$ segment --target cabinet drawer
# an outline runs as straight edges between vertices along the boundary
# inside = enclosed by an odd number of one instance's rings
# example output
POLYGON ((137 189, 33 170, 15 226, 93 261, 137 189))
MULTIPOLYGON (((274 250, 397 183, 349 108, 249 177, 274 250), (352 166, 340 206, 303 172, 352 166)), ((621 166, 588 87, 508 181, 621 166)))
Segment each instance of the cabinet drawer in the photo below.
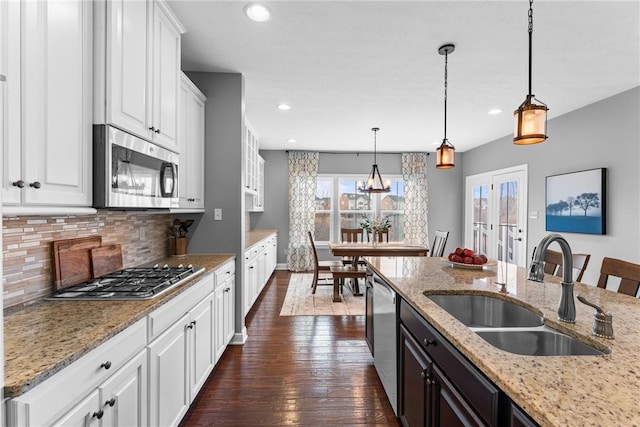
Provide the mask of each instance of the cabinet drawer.
POLYGON ((458 390, 484 420, 490 425, 497 425, 500 391, 488 380, 452 345, 421 316, 402 299, 400 310, 401 321, 440 368, 455 385, 458 390))
POLYGON ((235 260, 226 263, 215 270, 215 285, 216 287, 224 283, 227 279, 235 274, 235 260))
POLYGON ((44 426, 50 423, 95 388, 123 366, 146 346, 146 317, 137 322, 87 354, 28 392, 10 401, 11 416, 16 425, 44 426))
POLYGON ((149 330, 148 338, 149 343, 208 295, 214 291, 214 283, 213 274, 209 273, 205 275, 199 281, 181 294, 177 296, 148 315, 149 321, 149 330))

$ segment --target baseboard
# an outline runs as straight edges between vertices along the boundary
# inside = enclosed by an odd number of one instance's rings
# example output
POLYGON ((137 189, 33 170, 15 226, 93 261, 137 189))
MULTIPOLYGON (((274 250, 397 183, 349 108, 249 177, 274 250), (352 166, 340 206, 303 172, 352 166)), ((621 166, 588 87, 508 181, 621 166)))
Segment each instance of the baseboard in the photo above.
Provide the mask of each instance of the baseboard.
POLYGON ((248 336, 246 327, 245 325, 240 333, 235 333, 229 345, 243 345, 246 343, 248 336))

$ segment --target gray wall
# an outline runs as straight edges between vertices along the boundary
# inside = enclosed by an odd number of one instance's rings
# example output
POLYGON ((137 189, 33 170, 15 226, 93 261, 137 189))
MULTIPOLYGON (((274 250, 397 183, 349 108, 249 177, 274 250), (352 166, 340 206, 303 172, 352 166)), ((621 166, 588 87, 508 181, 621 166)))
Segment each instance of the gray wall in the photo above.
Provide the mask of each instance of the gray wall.
MULTIPOLYGON (((461 212, 462 208, 462 198, 460 190, 463 186, 462 170, 463 154, 458 154, 456 158, 457 167, 446 171, 435 169, 435 155, 431 154, 428 159, 429 210, 428 215, 430 237, 437 230, 450 230, 450 235, 446 249, 454 248, 463 241, 461 212)), ((250 225, 251 229, 278 228, 278 263, 286 263, 285 249, 288 245, 289 212, 288 205, 288 164, 286 151, 261 150, 260 154, 265 160, 265 211, 260 213, 251 213, 250 225)), ((352 154, 320 153, 319 173, 351 174, 356 173, 365 176, 369 173, 373 159, 371 153, 352 154)), ((402 174, 401 154, 378 153, 377 161, 382 174, 402 174)), ((318 248, 319 258, 330 259, 327 248, 318 248)))
POLYGON ((640 218, 638 214, 640 206, 640 174, 638 168, 640 157, 640 87, 627 91, 548 121, 548 140, 544 143, 531 146, 513 146, 511 135, 465 152, 463 172, 467 176, 522 164, 528 164, 528 211, 538 211, 538 219, 528 219, 528 260, 531 256, 533 248, 549 232, 545 231, 545 176, 603 167, 607 168, 607 235, 596 235, 563 233, 574 252, 591 253, 591 258, 583 279, 585 283, 596 284, 602 259, 604 255, 640 263, 640 218))
POLYGON ((243 153, 242 133, 244 84, 242 75, 234 73, 187 72, 188 76, 207 98, 205 110, 205 214, 175 214, 176 218, 196 220, 189 231, 188 252, 193 253, 236 253, 236 334, 240 333, 244 327, 242 285, 243 281, 244 241, 244 231, 245 225, 243 187, 245 163, 243 153), (214 221, 214 208, 222 208, 222 221, 214 221))

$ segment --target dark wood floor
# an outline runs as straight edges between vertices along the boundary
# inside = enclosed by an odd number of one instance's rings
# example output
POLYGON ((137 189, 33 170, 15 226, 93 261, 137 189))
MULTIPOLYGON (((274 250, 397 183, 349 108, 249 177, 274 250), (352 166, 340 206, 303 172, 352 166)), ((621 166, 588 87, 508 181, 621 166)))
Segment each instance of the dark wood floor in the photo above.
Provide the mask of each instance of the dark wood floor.
POLYGON ((246 319, 249 337, 244 346, 229 346, 182 422, 180 426, 260 426, 269 425, 322 426, 329 425, 352 426, 360 425, 399 426, 398 422, 388 401, 373 365, 373 359, 364 340, 364 316, 279 316, 290 274, 284 271, 276 271, 246 319))

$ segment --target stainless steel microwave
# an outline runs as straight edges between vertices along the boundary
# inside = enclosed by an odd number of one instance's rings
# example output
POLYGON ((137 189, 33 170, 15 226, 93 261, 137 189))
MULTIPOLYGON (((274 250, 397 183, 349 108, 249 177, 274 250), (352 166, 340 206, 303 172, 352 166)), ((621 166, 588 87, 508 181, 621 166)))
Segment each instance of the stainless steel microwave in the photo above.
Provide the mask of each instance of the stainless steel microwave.
POLYGON ((179 206, 178 191, 178 154, 109 125, 94 125, 93 145, 94 207, 112 209, 133 209, 170 208, 179 206))

